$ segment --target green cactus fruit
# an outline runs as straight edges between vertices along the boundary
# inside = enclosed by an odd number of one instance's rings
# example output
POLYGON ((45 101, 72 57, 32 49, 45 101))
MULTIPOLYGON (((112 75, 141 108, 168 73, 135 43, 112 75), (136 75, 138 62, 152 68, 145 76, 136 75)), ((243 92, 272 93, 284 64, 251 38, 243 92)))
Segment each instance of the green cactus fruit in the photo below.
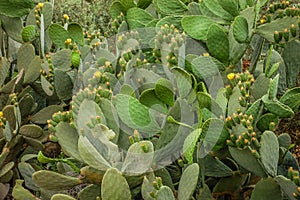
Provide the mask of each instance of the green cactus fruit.
POLYGON ((282 197, 282 192, 280 186, 276 181, 274 178, 268 177, 270 178, 262 179, 255 185, 253 192, 252 190, 251 199, 251 200, 262 199, 267 199, 271 198, 275 200, 280 200, 284 197, 282 197))
POLYGON ((37 34, 36 27, 37 26, 32 25, 28 25, 22 29, 22 38, 24 42, 30 42, 36 39, 37 34))
POLYGON ((80 53, 77 51, 73 51, 71 57, 72 65, 74 68, 78 68, 80 65, 80 59, 81 61, 80 53))
POLYGON ((71 188, 82 183, 83 182, 79 179, 74 177, 64 175, 51 171, 43 170, 41 170, 34 173, 33 172, 32 178, 36 185, 39 187, 44 189, 57 191, 66 190, 71 188))
POLYGON ((288 29, 286 29, 288 28, 284 29, 283 33, 283 37, 286 42, 290 41, 289 40, 289 34, 290 34, 288 29))
POLYGON ((248 22, 246 18, 242 16, 237 16, 234 21, 233 24, 233 32, 234 38, 235 38, 237 42, 242 43, 246 42, 249 36, 248 35, 248 22))
POLYGON ((279 44, 281 42, 283 34, 280 34, 282 33, 278 31, 274 31, 274 39, 275 43, 279 44))
POLYGON ((125 178, 118 170, 114 168, 109 168, 104 175, 103 180, 101 186, 101 196, 103 200, 117 200, 121 199, 126 200, 131 200, 131 195, 130 191, 129 186, 125 178))
POLYGON ((290 28, 290 32, 292 36, 292 37, 296 37, 297 33, 297 30, 295 25, 293 24, 291 24, 290 28))
POLYGON ((31 194, 29 190, 25 189, 22 185, 24 181, 25 180, 16 180, 16 184, 13 189, 12 194, 13 197, 18 200, 37 200, 37 196, 36 198, 33 194, 31 194))
POLYGON ((178 200, 187 200, 191 199, 192 196, 196 187, 198 180, 199 172, 200 174, 199 165, 196 163, 192 163, 194 164, 189 165, 184 171, 181 177, 178 188, 178 200))

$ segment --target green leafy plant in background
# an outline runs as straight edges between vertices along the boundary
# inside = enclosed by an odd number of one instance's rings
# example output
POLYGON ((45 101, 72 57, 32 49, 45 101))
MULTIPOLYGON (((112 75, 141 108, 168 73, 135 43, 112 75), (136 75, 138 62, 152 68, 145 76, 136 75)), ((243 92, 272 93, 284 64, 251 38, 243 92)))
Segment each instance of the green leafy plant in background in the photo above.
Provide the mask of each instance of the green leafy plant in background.
POLYGON ((59 1, 55 3, 53 21, 57 23, 64 23, 63 16, 66 13, 69 17, 70 21, 78 23, 82 26, 84 30, 90 33, 97 32, 101 32, 101 34, 110 34, 109 26, 110 18, 109 11, 109 7, 112 1, 82 1, 76 0, 78 1, 59 1))

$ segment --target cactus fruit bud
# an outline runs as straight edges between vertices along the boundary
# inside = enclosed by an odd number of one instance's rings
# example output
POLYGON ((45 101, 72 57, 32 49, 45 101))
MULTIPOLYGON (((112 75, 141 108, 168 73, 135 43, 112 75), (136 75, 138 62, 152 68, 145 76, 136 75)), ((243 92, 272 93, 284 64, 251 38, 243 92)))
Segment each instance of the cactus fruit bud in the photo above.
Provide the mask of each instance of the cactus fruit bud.
POLYGON ((293 167, 289 167, 288 172, 288 178, 292 180, 293 176, 293 167))
POLYGON ((225 119, 227 128, 231 129, 235 124, 231 117, 229 116, 225 119))
POLYGON ((52 134, 49 135, 49 140, 52 142, 58 142, 58 138, 52 134))
POLYGON ((251 154, 257 159, 261 158, 260 157, 259 152, 258 154, 257 150, 253 149, 252 151, 251 149, 251 154))
POLYGON ((289 30, 288 29, 284 29, 283 34, 284 39, 287 43, 289 39, 289 30))
POLYGON ((130 144, 134 144, 135 143, 134 138, 133 136, 129 136, 129 140, 130 144))
POLYGON ((232 96, 232 90, 231 86, 227 85, 225 88, 226 90, 226 95, 228 99, 231 94, 232 96))
POLYGON ((260 144, 258 140, 256 139, 258 138, 252 137, 251 140, 255 147, 260 148, 261 145, 260 144))
POLYGON ((155 179, 152 183, 154 188, 157 190, 161 189, 160 188, 156 180, 155 179))
POLYGON ((292 25, 291 23, 290 30, 292 37, 296 37, 297 34, 296 27, 293 23, 292 25))
POLYGON ((246 107, 247 102, 246 102, 245 98, 241 97, 239 97, 238 100, 241 106, 246 107))
POLYGON ((226 140, 226 144, 229 146, 236 147, 235 143, 234 143, 230 140, 226 140))
POLYGON ((231 141, 235 141, 237 139, 235 135, 236 134, 230 134, 230 139, 231 141))
POLYGON ((234 123, 238 123, 239 125, 240 121, 238 114, 234 113, 233 112, 233 116, 232 114, 233 120, 236 122, 234 123))
POLYGON ((182 159, 178 159, 177 161, 178 165, 182 168, 184 167, 184 163, 182 159))
POLYGON ((276 126, 275 122, 270 122, 269 126, 269 130, 272 131, 274 131, 276 127, 276 126))
POLYGON ((145 143, 143 141, 140 145, 144 153, 148 153, 149 151, 149 150, 145 143))
POLYGON ((300 180, 299 176, 294 176, 293 179, 294 183, 298 186, 300 185, 300 180))
POLYGON ((280 32, 276 31, 274 33, 274 37, 275 43, 278 43, 276 44, 280 43, 280 42, 282 39, 282 34, 280 32))
POLYGON ((140 142, 139 132, 136 130, 134 130, 133 136, 136 142, 140 142))

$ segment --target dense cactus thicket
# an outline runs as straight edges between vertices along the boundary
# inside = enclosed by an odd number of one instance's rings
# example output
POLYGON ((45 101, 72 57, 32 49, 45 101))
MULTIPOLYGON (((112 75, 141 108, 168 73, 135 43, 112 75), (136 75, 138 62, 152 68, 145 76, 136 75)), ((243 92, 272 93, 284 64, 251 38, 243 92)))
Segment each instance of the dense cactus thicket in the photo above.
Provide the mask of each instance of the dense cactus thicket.
POLYGON ((207 0, 195 1, 173 0, 136 0, 88 1, 64 1, 0 0, 0 195, 0 199, 32 200, 41 199, 57 200, 64 199, 96 200, 143 199, 149 200, 230 199, 300 199, 299 163, 292 153, 297 143, 288 133, 279 132, 278 126, 283 119, 292 120, 299 111, 300 101, 299 75, 300 69, 300 18, 300 4, 296 1, 238 0, 207 0))

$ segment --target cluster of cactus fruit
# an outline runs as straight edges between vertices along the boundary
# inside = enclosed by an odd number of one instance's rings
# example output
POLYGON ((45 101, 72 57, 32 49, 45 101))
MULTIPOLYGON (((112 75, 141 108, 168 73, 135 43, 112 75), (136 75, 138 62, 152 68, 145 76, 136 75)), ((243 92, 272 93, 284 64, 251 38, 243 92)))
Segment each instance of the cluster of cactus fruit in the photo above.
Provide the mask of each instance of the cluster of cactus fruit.
POLYGON ((117 35, 115 39, 103 37, 104 26, 91 30, 72 21, 72 15, 63 13, 60 20, 53 24, 53 5, 49 2, 35 4, 30 0, 22 4, 15 0, 15 10, 4 3, 0 5, 1 30, 5 36, 21 43, 17 53, 16 76, 6 79, 9 71, 11 55, 1 51, 9 46, 1 46, 0 78, 0 195, 9 193, 4 186, 8 184, 13 187, 12 196, 16 199, 130 199, 177 199, 182 200, 220 197, 225 195, 242 198, 242 191, 255 183, 250 199, 282 199, 284 194, 290 199, 299 198, 299 165, 290 152, 291 138, 287 133, 276 136, 274 132, 281 118, 293 117, 300 104, 300 88, 294 87, 300 68, 300 62, 295 49, 299 48, 298 8, 294 8, 288 1, 270 4, 266 1, 204 0, 199 2, 175 0, 132 1, 124 0, 113 0, 111 6, 112 29, 117 35), (249 70, 241 69, 240 63, 249 47, 254 49, 249 70), (275 31, 281 32, 285 41, 280 53, 273 48, 279 41, 274 36, 275 31), (24 20, 26 14, 26 21, 14 27, 17 31, 12 31, 7 25, 10 20, 24 20), (55 157, 48 153, 48 144, 59 147, 55 157), (73 198, 67 192, 77 187, 82 189, 73 198), (264 6, 269 7, 264 17, 256 16, 264 6), (252 180, 253 174, 259 176, 258 180, 252 180), (218 85, 217 80, 222 80, 225 84, 218 85))

